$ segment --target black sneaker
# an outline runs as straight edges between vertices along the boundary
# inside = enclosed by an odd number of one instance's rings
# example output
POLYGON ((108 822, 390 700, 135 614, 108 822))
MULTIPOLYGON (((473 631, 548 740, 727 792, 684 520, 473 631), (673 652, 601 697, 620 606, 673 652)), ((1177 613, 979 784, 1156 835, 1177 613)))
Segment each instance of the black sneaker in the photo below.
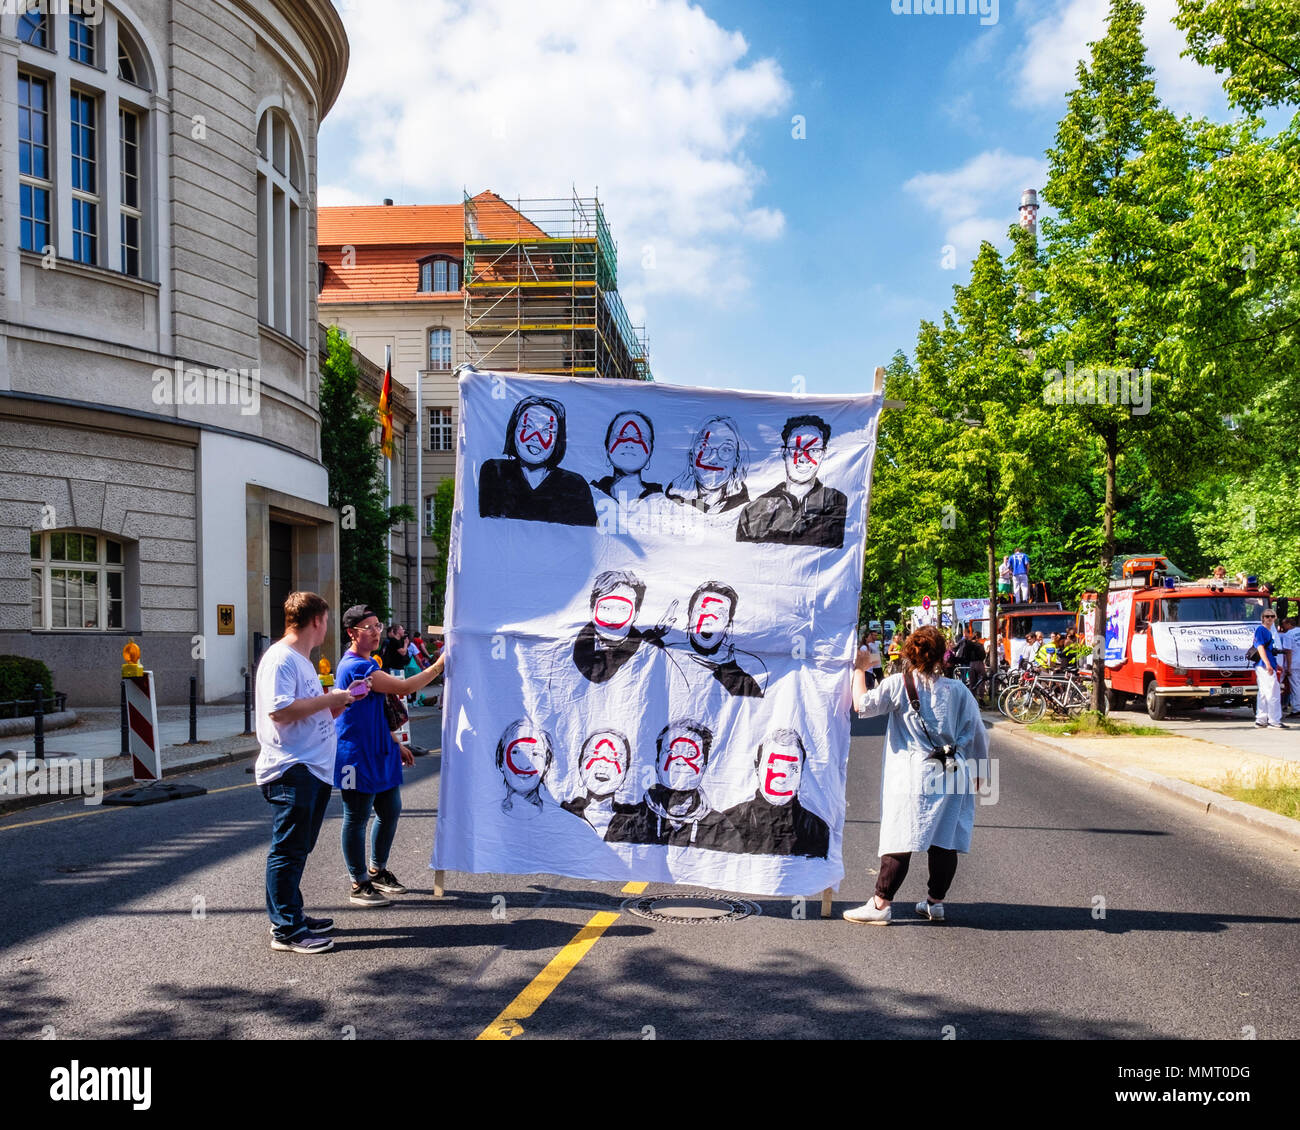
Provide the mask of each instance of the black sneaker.
POLYGON ((306 954, 317 954, 331 951, 335 944, 332 939, 320 937, 304 931, 294 937, 286 939, 272 935, 271 946, 272 950, 285 951, 306 954))
MULTIPOLYGON (((306 933, 316 936, 326 935, 333 932, 335 924, 333 919, 304 917, 303 922, 306 933)), ((275 938, 275 928, 271 926, 267 928, 271 936, 275 938)))
POLYGON ((370 884, 377 890, 388 894, 401 895, 407 893, 407 888, 401 884, 393 874, 387 869, 377 869, 369 868, 370 884))
POLYGON ((350 901, 355 904, 379 907, 390 905, 391 900, 387 899, 375 889, 371 882, 367 881, 362 883, 352 883, 350 893, 350 901))

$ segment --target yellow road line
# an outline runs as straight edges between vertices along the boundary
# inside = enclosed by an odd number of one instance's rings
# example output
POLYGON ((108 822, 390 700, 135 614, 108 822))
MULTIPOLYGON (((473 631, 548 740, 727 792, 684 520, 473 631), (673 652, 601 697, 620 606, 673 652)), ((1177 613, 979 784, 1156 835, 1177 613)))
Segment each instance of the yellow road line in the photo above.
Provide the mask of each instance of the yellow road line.
MULTIPOLYGON (((87 811, 56 817, 26 822, 18 824, 0 826, 0 832, 10 830, 69 820, 113 810, 118 806, 98 806, 87 806, 87 811)), ((248 782, 242 784, 207 790, 207 795, 251 787, 256 787, 254 782, 248 782)))
MULTIPOLYGON (((553 991, 582 959, 604 933, 619 917, 618 912, 597 912, 582 928, 492 1022, 478 1035, 477 1040, 508 1040, 523 1033, 522 1020, 530 1018, 553 991)), ((633 882, 625 885, 622 894, 641 894, 648 885, 643 882, 633 882)))
POLYGON ((111 811, 113 806, 106 810, 98 806, 88 806, 88 811, 16 824, 0 826, 0 831, 10 830, 40 825, 55 822, 69 820, 91 815, 105 811, 111 811))

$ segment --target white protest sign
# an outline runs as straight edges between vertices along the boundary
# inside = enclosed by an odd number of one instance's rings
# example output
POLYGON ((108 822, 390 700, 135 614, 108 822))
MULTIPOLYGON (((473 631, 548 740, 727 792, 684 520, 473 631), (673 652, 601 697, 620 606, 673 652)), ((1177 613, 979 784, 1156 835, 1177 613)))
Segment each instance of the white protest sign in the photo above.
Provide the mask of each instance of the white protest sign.
POLYGON ((832 886, 841 878, 851 668, 862 571, 867 497, 881 397, 795 397, 615 381, 469 372, 460 379, 460 443, 452 533, 442 777, 433 867, 454 871, 558 874, 590 879, 677 882, 758 894, 802 894, 832 886))

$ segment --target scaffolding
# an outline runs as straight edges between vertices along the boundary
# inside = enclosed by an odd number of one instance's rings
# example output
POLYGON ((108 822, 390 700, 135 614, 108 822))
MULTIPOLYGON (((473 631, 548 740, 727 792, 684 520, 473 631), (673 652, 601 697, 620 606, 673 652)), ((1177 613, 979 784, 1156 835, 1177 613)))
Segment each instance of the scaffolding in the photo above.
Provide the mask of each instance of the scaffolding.
POLYGON ((632 324, 617 291, 617 251, 597 198, 515 200, 512 204, 487 191, 464 200, 465 356, 477 368, 651 381, 645 330, 632 324))

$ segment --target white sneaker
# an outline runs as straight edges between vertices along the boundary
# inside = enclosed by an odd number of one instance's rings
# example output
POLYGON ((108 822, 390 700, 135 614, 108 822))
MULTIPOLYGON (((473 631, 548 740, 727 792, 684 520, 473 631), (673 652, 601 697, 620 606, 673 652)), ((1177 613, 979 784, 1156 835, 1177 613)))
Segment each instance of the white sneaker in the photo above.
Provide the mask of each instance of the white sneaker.
POLYGON ((924 899, 916 905, 917 914, 939 924, 945 921, 945 913, 944 906, 941 902, 932 904, 924 899))
POLYGON ((888 925, 892 917, 892 904, 886 906, 882 909, 877 907, 874 898, 864 905, 844 912, 842 917, 847 921, 856 924, 871 924, 888 925))

